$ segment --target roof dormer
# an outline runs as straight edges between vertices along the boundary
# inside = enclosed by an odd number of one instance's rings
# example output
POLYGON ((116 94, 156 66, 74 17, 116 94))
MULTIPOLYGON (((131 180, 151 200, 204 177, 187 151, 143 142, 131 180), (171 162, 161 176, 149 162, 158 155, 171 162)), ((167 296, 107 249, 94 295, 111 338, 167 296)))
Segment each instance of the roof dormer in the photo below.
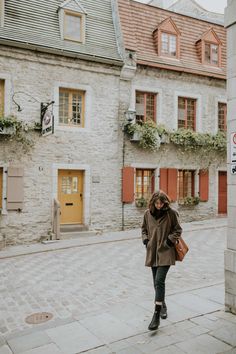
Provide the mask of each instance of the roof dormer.
POLYGON ((81 43, 85 43, 85 24, 86 12, 79 0, 66 0, 60 5, 58 10, 59 16, 60 27, 61 37, 64 40, 73 41, 81 43))
POLYGON ((212 27, 202 34, 202 35, 197 41, 196 43, 198 56, 199 56, 202 63, 208 65, 221 67, 221 51, 222 43, 218 36, 212 27))
POLYGON ((163 56, 173 58, 179 59, 180 57, 180 36, 181 34, 178 28, 175 23, 171 17, 169 17, 160 23, 153 33, 154 43, 156 49, 159 56, 163 56))

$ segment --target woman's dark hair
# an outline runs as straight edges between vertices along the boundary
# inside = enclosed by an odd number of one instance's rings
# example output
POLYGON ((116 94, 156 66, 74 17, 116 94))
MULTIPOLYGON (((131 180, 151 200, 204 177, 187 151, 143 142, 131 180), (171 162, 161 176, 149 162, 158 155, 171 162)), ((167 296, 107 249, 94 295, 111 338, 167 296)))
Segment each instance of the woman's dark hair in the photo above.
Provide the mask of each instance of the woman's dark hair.
POLYGON ((149 204, 149 209, 152 214, 154 214, 156 209, 155 206, 156 201, 158 200, 162 202, 164 204, 163 209, 168 209, 169 207, 170 202, 171 202, 169 197, 166 193, 161 190, 158 191, 153 193, 153 194, 150 199, 149 204))

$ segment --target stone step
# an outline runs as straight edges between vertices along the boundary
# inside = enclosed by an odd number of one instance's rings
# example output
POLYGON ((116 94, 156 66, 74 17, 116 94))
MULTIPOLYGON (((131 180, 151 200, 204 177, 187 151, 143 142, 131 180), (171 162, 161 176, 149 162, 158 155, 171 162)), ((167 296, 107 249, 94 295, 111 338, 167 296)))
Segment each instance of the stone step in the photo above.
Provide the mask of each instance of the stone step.
POLYGON ((94 231, 90 230, 92 231, 81 231, 77 232, 79 231, 71 232, 61 232, 60 239, 62 240, 66 239, 70 239, 84 237, 89 237, 98 235, 98 232, 94 231))
POLYGON ((82 224, 69 224, 67 225, 61 225, 60 227, 60 231, 61 233, 76 232, 88 231, 89 229, 90 228, 86 225, 82 224))

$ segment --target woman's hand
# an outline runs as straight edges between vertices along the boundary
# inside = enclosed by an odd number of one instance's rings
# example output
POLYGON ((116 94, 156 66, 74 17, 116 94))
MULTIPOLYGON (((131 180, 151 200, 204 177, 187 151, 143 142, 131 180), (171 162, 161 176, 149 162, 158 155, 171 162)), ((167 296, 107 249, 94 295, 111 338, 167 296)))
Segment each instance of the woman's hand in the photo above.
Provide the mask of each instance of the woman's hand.
POLYGON ((145 239, 144 238, 143 243, 146 247, 147 249, 147 245, 149 241, 149 239, 145 239))

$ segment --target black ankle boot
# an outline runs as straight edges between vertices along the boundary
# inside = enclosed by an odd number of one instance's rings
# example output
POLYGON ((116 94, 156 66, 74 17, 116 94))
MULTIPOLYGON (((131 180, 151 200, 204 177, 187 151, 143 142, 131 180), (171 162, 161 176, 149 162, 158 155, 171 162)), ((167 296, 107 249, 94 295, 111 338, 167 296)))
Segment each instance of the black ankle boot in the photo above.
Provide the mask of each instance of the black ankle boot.
POLYGON ((163 301, 161 309, 160 316, 162 319, 166 319, 167 317, 167 307, 165 301, 163 301))
POLYGON ((159 305, 155 305, 155 309, 152 320, 148 327, 149 330, 157 330, 159 326, 160 322, 160 317, 161 307, 163 306, 159 305))

